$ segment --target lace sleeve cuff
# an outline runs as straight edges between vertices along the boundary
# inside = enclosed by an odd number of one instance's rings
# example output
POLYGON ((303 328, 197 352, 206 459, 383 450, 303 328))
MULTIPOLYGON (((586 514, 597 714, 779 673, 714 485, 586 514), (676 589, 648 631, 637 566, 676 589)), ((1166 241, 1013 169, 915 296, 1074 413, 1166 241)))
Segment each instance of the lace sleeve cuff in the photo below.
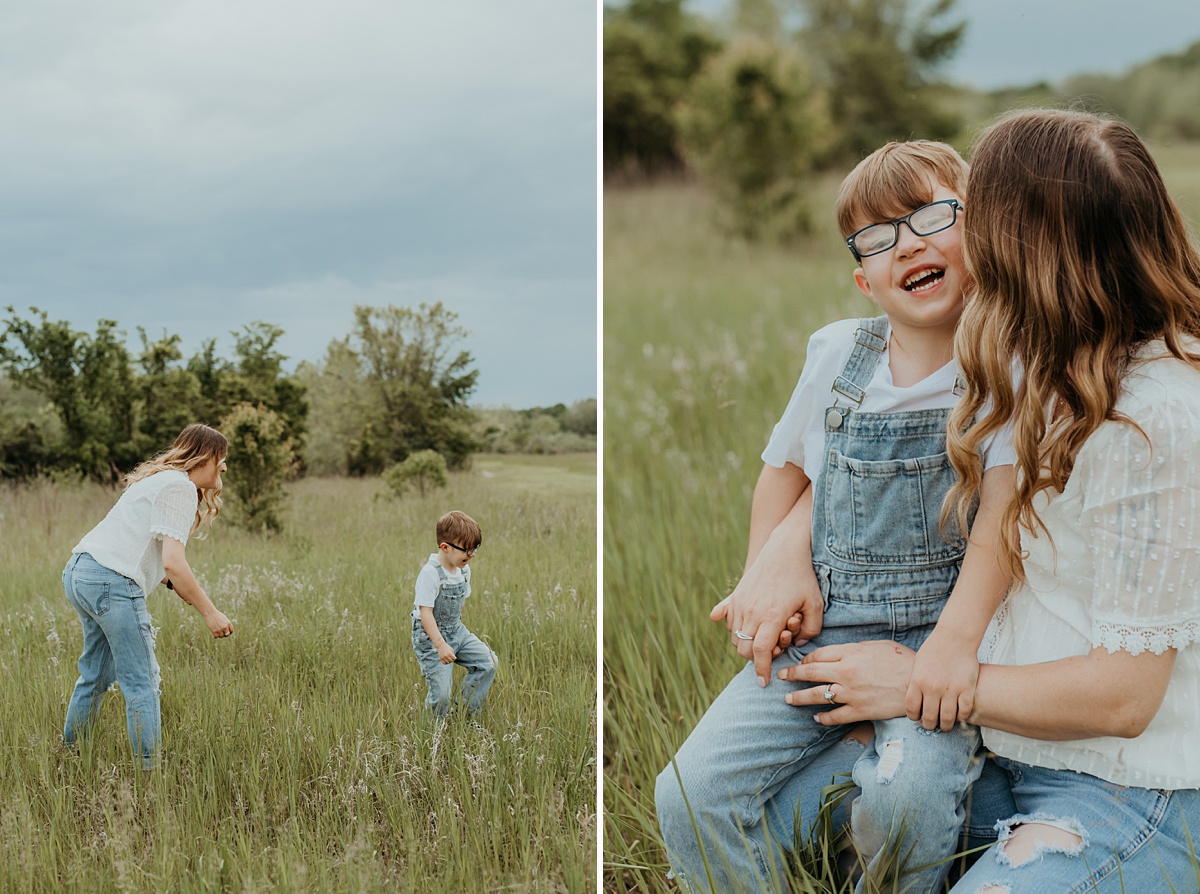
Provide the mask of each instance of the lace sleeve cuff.
POLYGON ((188 539, 187 534, 176 530, 170 529, 160 525, 154 525, 151 529, 152 534, 162 537, 169 537, 178 541, 182 544, 186 546, 188 539))
POLYGON ((1200 620, 1186 620, 1144 627, 1098 620, 1095 625, 1095 645, 1104 647, 1110 654, 1123 650, 1134 656, 1146 651, 1159 655, 1169 649, 1179 649, 1200 639, 1200 620))

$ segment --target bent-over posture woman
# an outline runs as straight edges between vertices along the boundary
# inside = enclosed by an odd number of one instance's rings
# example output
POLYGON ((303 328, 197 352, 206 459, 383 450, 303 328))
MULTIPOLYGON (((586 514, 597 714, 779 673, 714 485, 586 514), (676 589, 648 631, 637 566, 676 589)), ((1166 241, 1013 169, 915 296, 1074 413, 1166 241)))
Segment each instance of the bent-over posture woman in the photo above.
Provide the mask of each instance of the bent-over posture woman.
MULTIPOLYGON (((971 159, 964 244, 978 290, 962 317, 955 347, 968 388, 950 421, 949 450, 959 477, 960 510, 981 485, 980 442, 1011 419, 1016 456, 1016 490, 1003 513, 1002 550, 1014 570, 1017 584, 998 607, 983 642, 972 706, 964 719, 983 727, 984 742, 1008 776, 1017 813, 998 822, 999 840, 954 887, 957 893, 1200 890, 1200 643, 1200 255, 1145 146, 1124 124, 1081 113, 1037 110, 1014 114, 986 130, 971 159), (1015 388, 1009 372, 1015 357, 1024 374, 1015 388)), ((817 650, 784 676, 817 684, 788 694, 793 704, 838 704, 818 721, 834 723, 906 713, 905 692, 915 653, 893 643, 875 642, 817 650)))
POLYGON ((134 752, 145 767, 153 766, 160 747, 159 667, 154 652, 154 628, 144 598, 161 580, 201 614, 214 638, 224 638, 234 631, 228 618, 213 605, 190 569, 184 551, 190 536, 203 537, 220 509, 221 478, 228 449, 227 439, 213 428, 195 423, 184 429, 167 451, 139 465, 126 478, 127 489, 103 520, 90 531, 73 550, 63 574, 64 592, 81 619, 85 644, 78 664, 79 676, 70 699, 63 733, 65 745, 72 746, 96 719, 105 691, 116 680, 126 701, 127 731, 134 752))

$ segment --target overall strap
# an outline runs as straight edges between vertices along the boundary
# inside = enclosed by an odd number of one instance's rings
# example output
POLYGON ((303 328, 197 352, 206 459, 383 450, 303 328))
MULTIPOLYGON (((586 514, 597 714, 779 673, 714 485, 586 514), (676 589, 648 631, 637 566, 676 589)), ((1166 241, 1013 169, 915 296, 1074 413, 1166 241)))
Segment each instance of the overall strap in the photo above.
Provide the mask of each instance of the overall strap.
POLYGON ((844 399, 856 408, 860 406, 865 396, 865 388, 871 379, 887 345, 888 318, 884 315, 874 318, 861 319, 854 335, 855 344, 841 372, 834 380, 831 390, 835 396, 834 407, 844 399))
POLYGON ((448 576, 441 564, 436 558, 431 558, 428 563, 434 567, 438 575, 439 583, 444 582, 448 576))

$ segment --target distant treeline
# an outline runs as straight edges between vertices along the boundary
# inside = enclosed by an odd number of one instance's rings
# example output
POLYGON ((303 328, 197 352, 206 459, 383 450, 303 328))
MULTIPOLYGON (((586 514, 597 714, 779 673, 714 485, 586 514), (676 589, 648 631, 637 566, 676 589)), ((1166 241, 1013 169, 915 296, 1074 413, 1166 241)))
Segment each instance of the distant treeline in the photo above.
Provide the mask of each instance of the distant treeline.
POLYGON ((959 51, 968 23, 955 15, 955 0, 731 0, 720 22, 685 11, 684 0, 632 0, 604 7, 603 168, 610 183, 684 173, 697 174, 715 198, 725 228, 748 239, 802 234, 807 227, 806 182, 816 171, 845 170, 888 140, 929 139, 948 141, 965 150, 973 133, 1002 110, 1029 105, 1076 106, 1117 115, 1154 140, 1200 140, 1200 40, 1182 53, 1165 55, 1123 73, 1080 75, 1054 85, 1042 83, 983 93, 945 80, 941 66, 959 51))
POLYGON ((294 374, 286 374, 277 344, 284 330, 259 321, 234 334, 233 357, 218 357, 213 339, 205 342, 194 356, 184 359, 178 334, 152 339, 139 327, 141 350, 130 350, 116 320, 99 320, 94 334, 80 331, 34 308, 24 315, 9 307, 0 327, 0 478, 25 478, 43 475, 113 480, 164 447, 190 421, 235 425, 250 411, 271 420, 270 429, 294 451, 296 473, 374 475, 419 451, 434 450, 453 468, 463 466, 476 450, 551 452, 595 449, 596 401, 524 411, 477 411, 467 404, 480 375, 470 354, 457 346, 466 332, 456 324, 456 315, 439 304, 415 308, 355 307, 355 326, 345 338, 332 340, 321 363, 301 363, 294 374))

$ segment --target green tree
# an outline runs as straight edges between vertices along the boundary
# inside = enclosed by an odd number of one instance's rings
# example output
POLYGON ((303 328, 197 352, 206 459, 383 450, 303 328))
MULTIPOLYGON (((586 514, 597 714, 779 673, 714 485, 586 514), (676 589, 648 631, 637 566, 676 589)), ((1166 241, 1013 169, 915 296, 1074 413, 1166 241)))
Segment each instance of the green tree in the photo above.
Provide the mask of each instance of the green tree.
POLYGON ((634 0, 624 7, 606 7, 603 38, 603 152, 605 173, 650 174, 682 168, 674 110, 707 58, 720 49, 722 43, 703 20, 683 11, 683 0, 634 0))
POLYGON ((306 431, 309 409, 305 386, 295 377, 284 374, 283 363, 287 358, 275 347, 284 330, 257 320, 235 333, 234 362, 217 357, 214 339, 205 341, 200 351, 188 361, 187 370, 197 381, 200 395, 194 422, 220 419, 240 404, 261 405, 278 415, 284 427, 284 435, 294 446, 299 462, 303 465, 303 437, 306 431))
MULTIPOLYGON (((305 463, 309 472, 318 475, 344 475, 350 472, 350 458, 363 433, 367 417, 366 408, 369 404, 359 356, 344 340, 335 340, 329 345, 322 361, 318 363, 302 362, 297 369, 295 378, 305 389, 311 408, 311 420, 305 447, 305 463)), ((382 466, 385 462, 381 454, 372 465, 382 466)), ((367 470, 356 467, 357 474, 362 474, 367 470)))
POLYGON ((828 88, 830 117, 837 123, 840 137, 835 154, 844 161, 854 161, 888 141, 916 138, 947 139, 958 131, 960 123, 939 99, 938 67, 952 57, 960 46, 965 30, 965 21, 941 24, 955 6, 955 0, 939 0, 920 7, 909 0, 799 0, 807 19, 800 36, 806 53, 818 63, 817 77, 828 88))
POLYGON ((420 304, 418 308, 356 306, 353 332, 336 348, 331 344, 330 352, 348 351, 357 357, 363 384, 359 432, 349 450, 351 472, 376 474, 420 450, 433 450, 444 456, 451 467, 460 466, 476 446, 470 432, 474 416, 466 402, 476 386, 479 371, 472 369, 473 357, 466 351, 457 349, 455 344, 468 333, 456 324, 457 316, 439 303, 432 305, 420 304))
POLYGON ((286 422, 280 415, 262 405, 239 404, 220 421, 219 427, 229 440, 228 471, 225 475, 231 497, 233 521, 244 529, 280 531, 283 525, 279 514, 285 500, 284 482, 294 472, 296 460, 293 444, 286 434, 286 422))
POLYGON ((130 357, 113 320, 98 320, 95 336, 76 331, 65 321, 51 322, 45 312, 31 307, 32 319, 23 319, 10 305, 4 331, 0 333, 0 366, 15 383, 37 392, 52 404, 62 423, 66 445, 64 461, 85 474, 97 478, 112 478, 140 459, 134 439, 134 375, 130 357))
MULTIPOLYGON (((152 343, 140 326, 138 330, 142 343, 142 351, 137 361, 143 373, 135 380, 140 402, 135 440, 138 455, 148 456, 166 448, 184 427, 194 422, 205 420, 197 416, 197 410, 201 403, 200 383, 194 373, 178 365, 182 358, 179 335, 165 335, 152 343)), ((215 414, 209 420, 216 420, 215 414)))
POLYGON ((820 94, 796 51, 773 40, 744 36, 737 39, 698 76, 678 116, 687 157, 717 199, 719 216, 724 227, 750 240, 769 234, 787 238, 807 228, 805 184, 827 133, 820 94))

